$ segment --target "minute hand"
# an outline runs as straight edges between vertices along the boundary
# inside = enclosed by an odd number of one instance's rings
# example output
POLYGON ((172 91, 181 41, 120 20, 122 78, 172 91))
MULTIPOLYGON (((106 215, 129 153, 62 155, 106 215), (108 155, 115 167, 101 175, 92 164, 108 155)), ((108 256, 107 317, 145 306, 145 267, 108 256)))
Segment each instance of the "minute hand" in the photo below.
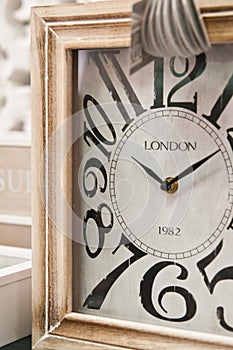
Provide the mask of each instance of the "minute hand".
POLYGON ((209 155, 202 159, 190 166, 175 177, 170 181, 169 180, 169 185, 171 185, 179 180, 184 177, 195 171, 197 169, 203 164, 206 162, 216 154, 220 151, 219 148, 218 150, 209 155))

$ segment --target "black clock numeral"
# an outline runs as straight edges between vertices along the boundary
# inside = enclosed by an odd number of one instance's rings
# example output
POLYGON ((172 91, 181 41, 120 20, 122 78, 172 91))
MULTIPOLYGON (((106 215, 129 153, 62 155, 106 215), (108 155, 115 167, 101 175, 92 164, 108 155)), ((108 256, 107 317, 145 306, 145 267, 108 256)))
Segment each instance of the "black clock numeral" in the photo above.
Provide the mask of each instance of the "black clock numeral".
MULTIPOLYGON (((145 273, 141 282, 140 287, 141 302, 146 311, 155 317, 163 320, 167 320, 175 322, 184 322, 193 318, 196 313, 197 308, 195 299, 189 291, 179 286, 169 286, 165 288, 160 292, 158 301, 161 308, 166 314, 166 311, 162 304, 163 297, 168 293, 175 293, 179 295, 184 299, 186 307, 185 313, 182 317, 176 318, 166 317, 159 314, 154 308, 152 298, 152 287, 155 279, 158 273, 169 266, 176 266, 180 268, 181 272, 177 279, 182 280, 186 280, 188 276, 188 272, 185 267, 177 263, 164 261, 156 264, 145 273)), ((92 309, 100 309, 102 306, 109 292, 114 284, 123 273, 134 263, 147 255, 147 254, 139 249, 133 244, 128 241, 123 234, 119 246, 113 252, 114 255, 124 242, 124 247, 128 249, 133 255, 128 259, 124 261, 113 270, 93 289, 84 302, 83 306, 92 309)))
MULTIPOLYGON (((192 111, 196 113, 197 111, 197 91, 194 95, 194 101, 192 102, 188 102, 178 101, 176 102, 172 101, 172 98, 175 94, 178 91, 188 84, 196 79, 203 73, 205 69, 207 64, 206 61, 206 55, 204 54, 200 54, 202 55, 196 56, 196 61, 193 69, 185 78, 172 88, 172 89, 168 95, 167 101, 168 105, 168 107, 182 107, 192 111)), ((178 74, 175 70, 175 58, 173 58, 172 57, 170 66, 171 68, 171 72, 172 72, 174 76, 185 76, 187 73, 189 66, 189 62, 187 58, 185 61, 185 69, 183 73, 178 74)))
MULTIPOLYGON (((189 68, 189 60, 185 58, 185 66, 184 71, 180 73, 175 70, 175 65, 177 58, 173 57, 170 62, 170 68, 171 72, 176 78, 180 78, 186 76, 180 82, 173 87, 168 95, 167 100, 167 107, 182 107, 197 113, 197 91, 194 95, 193 101, 172 101, 173 97, 179 90, 183 88, 196 79, 203 73, 207 65, 206 58, 206 54, 202 54, 195 57, 195 64, 191 72, 187 75, 189 68)), ((154 105, 150 108, 158 108, 165 107, 164 100, 164 58, 156 58, 154 62, 154 95, 155 97, 154 101, 154 105)))
POLYGON ((227 128, 227 138, 231 146, 232 151, 233 149, 233 128, 229 128, 228 130, 227 128))
POLYGON ((156 264, 149 269, 145 274, 141 283, 140 288, 141 302, 145 310, 153 316, 162 320, 165 320, 173 322, 184 322, 189 320, 194 317, 197 309, 196 301, 190 292, 183 288, 179 286, 169 286, 163 289, 159 294, 158 299, 158 303, 162 310, 167 314, 167 311, 162 304, 163 297, 168 293, 175 293, 179 295, 184 299, 186 307, 185 315, 179 318, 175 318, 163 316, 156 310, 153 304, 152 292, 153 284, 158 274, 164 269, 170 266, 175 266, 180 268, 181 272, 177 279, 182 280, 186 280, 188 276, 188 272, 186 268, 181 265, 177 263, 169 262, 165 261, 156 264))
POLYGON ((108 293, 113 285, 122 274, 134 263, 146 255, 148 255, 144 252, 143 252, 136 247, 131 243, 129 243, 124 246, 133 254, 133 255, 118 266, 112 271, 95 287, 91 293, 86 299, 83 305, 84 306, 91 309, 100 309, 108 293))
POLYGON ((104 204, 101 204, 96 211, 93 209, 88 210, 84 218, 83 229, 83 236, 86 247, 86 250, 88 254, 91 258, 96 258, 101 252, 103 248, 105 239, 105 235, 109 233, 111 230, 113 226, 113 214, 111 210, 108 205, 104 204), (92 251, 89 245, 87 237, 88 221, 92 219, 95 223, 98 230, 98 247, 93 247, 97 249, 94 251, 92 251), (103 209, 107 209, 110 215, 110 224, 107 226, 104 225, 102 217, 103 209))
POLYGON ((87 144, 88 146, 92 146, 91 145, 90 141, 91 142, 101 151, 108 160, 109 162, 111 157, 111 152, 106 149, 96 137, 94 133, 90 132, 92 131, 87 128, 86 122, 84 122, 84 132, 83 136, 84 140, 87 144))
POLYGON ((100 190, 103 194, 106 190, 107 186, 107 173, 101 161, 96 158, 92 158, 88 159, 84 167, 83 176, 83 183, 85 195, 90 198, 94 197, 97 191, 98 187, 98 180, 97 176, 94 172, 89 169, 94 168, 95 168, 100 171, 103 177, 104 182, 103 187, 99 186, 100 190), (86 185, 86 179, 91 176, 92 176, 94 184, 92 189, 88 189, 86 185))
POLYGON ((101 142, 107 145, 114 145, 116 142, 116 133, 114 128, 110 120, 101 105, 97 102, 95 98, 88 94, 87 93, 84 97, 83 104, 85 115, 90 126, 92 130, 92 131, 101 142), (106 139, 98 129, 95 124, 92 118, 88 108, 88 103, 90 102, 91 103, 102 117, 111 134, 112 138, 112 140, 110 140, 106 139))
POLYGON ((83 104, 85 116, 86 116, 88 123, 91 128, 91 130, 89 130, 85 121, 84 122, 84 139, 86 143, 90 146, 90 142, 88 141, 92 141, 103 154, 107 157, 108 161, 109 161, 111 156, 111 152, 106 149, 107 148, 102 145, 114 145, 116 142, 116 133, 114 128, 110 120, 104 110, 95 99, 95 98, 88 94, 84 96, 83 104), (93 106, 92 113, 94 108, 95 108, 97 112, 101 115, 110 132, 112 139, 113 140, 110 140, 106 139, 98 129, 95 124, 91 116, 91 114, 88 108, 89 106, 89 101, 93 106))
POLYGON ((233 74, 227 84, 222 93, 217 100, 211 111, 210 115, 204 115, 203 113, 203 117, 204 117, 212 123, 216 128, 220 129, 220 127, 218 123, 217 123, 222 113, 230 101, 232 97, 233 93, 233 74))
MULTIPOLYGON (((197 263, 197 266, 204 278, 204 281, 211 295, 213 293, 216 286, 216 285, 222 281, 227 280, 233 280, 233 266, 230 266, 223 269, 218 272, 212 279, 212 280, 209 279, 206 272, 206 268, 213 262, 220 253, 223 247, 223 241, 221 241, 215 250, 212 252, 206 257, 197 263)), ((229 331, 233 331, 233 328, 227 324, 224 318, 224 309, 222 306, 218 306, 220 307, 217 307, 217 316, 220 321, 221 326, 225 329, 229 331)))
POLYGON ((104 83, 109 91, 112 98, 117 104, 117 106, 123 118, 126 123, 122 130, 125 130, 129 124, 133 121, 122 102, 122 101, 111 78, 106 69, 101 59, 101 56, 105 61, 110 61, 115 71, 119 81, 125 92, 128 99, 135 111, 136 116, 138 116, 145 111, 140 102, 135 92, 129 82, 121 66, 116 57, 119 51, 94 51, 90 53, 90 56, 97 67, 100 75, 104 83))
POLYGON ((228 331, 233 332, 233 327, 230 326, 226 323, 224 313, 224 308, 222 307, 218 307, 217 310, 217 316, 219 320, 219 322, 222 327, 228 331))
POLYGON ((231 222, 227 228, 229 231, 230 229, 233 230, 233 217, 231 221, 231 222))
POLYGON ((197 263, 197 266, 199 270, 202 274, 204 278, 204 281, 206 285, 209 290, 210 294, 213 294, 214 289, 217 283, 221 281, 223 279, 226 279, 227 277, 226 269, 224 269, 220 272, 224 271, 223 272, 222 279, 221 278, 221 273, 219 275, 219 273, 210 281, 207 275, 205 270, 213 261, 219 254, 221 251, 223 247, 223 241, 221 241, 217 248, 206 257, 197 263))
POLYGON ((107 157, 108 161, 110 160, 111 152, 107 151, 107 150, 103 145, 103 144, 108 145, 114 145, 116 142, 116 133, 114 128, 110 120, 104 110, 95 99, 95 98, 88 94, 84 96, 83 104, 85 116, 86 116, 88 123, 91 128, 91 130, 90 131, 87 127, 86 122, 84 122, 84 139, 86 143, 90 146, 89 140, 93 142, 106 157, 107 157), (93 105, 92 113, 94 109, 102 116, 102 117, 110 132, 112 139, 110 140, 103 136, 96 126, 91 116, 91 114, 88 108, 89 106, 89 102, 93 105))
POLYGON ((164 58, 155 58, 154 63, 154 105, 150 107, 153 108, 161 108, 165 107, 164 102, 164 58))
POLYGON ((180 78, 184 76, 188 73, 189 67, 189 59, 187 58, 185 58, 185 64, 184 71, 182 72, 177 72, 175 69, 175 62, 177 58, 178 57, 172 57, 170 61, 170 69, 172 73, 176 78, 180 78))

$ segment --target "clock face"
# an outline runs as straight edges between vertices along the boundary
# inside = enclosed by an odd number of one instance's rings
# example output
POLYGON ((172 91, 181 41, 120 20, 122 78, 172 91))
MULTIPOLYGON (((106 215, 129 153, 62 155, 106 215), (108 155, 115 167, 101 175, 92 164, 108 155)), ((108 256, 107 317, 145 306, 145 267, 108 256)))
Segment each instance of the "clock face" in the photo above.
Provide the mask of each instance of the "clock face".
POLYGON ((187 59, 174 58, 168 59, 158 58, 131 76, 128 67, 129 49, 115 50, 79 51, 77 104, 80 111, 74 116, 74 121, 82 135, 74 144, 73 208, 76 218, 73 235, 73 299, 74 311, 153 324, 161 326, 226 335, 233 335, 233 309, 231 298, 233 287, 233 182, 232 152, 233 148, 232 102, 233 86, 233 65, 232 61, 233 45, 215 46, 210 53, 187 59))
POLYGON ((232 203, 229 195, 233 194, 231 187, 231 176, 233 172, 230 157, 224 144, 213 129, 196 115, 184 109, 165 108, 147 112, 129 126, 117 146, 112 159, 109 175, 110 196, 114 213, 126 237, 140 249, 154 256, 167 259, 181 259, 193 256, 207 248, 220 236, 231 216, 232 203), (179 179, 172 184, 170 190, 166 187, 169 183, 169 178, 173 179, 178 175, 179 179), (205 210, 211 205, 211 211, 205 210))

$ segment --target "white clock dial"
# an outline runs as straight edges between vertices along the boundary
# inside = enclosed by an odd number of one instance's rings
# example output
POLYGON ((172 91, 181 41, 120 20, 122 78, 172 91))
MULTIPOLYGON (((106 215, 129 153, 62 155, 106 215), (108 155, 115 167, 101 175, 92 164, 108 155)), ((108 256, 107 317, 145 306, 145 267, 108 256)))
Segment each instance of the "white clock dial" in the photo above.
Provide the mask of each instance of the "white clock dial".
POLYGON ((113 157, 110 172, 110 194, 113 208, 116 216, 126 236, 139 248, 148 253, 162 258, 177 259, 189 257, 197 254, 212 244, 221 234, 231 216, 233 190, 231 189, 232 175, 233 171, 230 157, 223 143, 211 126, 196 115, 181 109, 163 109, 148 112, 129 127, 119 142, 113 157), (174 191, 168 191, 162 190, 162 182, 167 178, 175 178, 178 174, 180 178, 173 184, 174 191))

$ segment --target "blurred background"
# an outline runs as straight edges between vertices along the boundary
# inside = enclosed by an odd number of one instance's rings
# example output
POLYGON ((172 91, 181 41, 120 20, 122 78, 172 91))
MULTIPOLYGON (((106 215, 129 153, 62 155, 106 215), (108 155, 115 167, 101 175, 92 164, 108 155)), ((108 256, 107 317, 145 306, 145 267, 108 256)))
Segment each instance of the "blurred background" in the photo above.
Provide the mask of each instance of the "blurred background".
POLYGON ((45 5, 95 1, 95 0, 0 0, 0 349, 31 349, 31 342, 30 338, 31 330, 31 181, 30 158, 31 132, 30 91, 30 10, 31 6, 41 6, 45 5))
POLYGON ((5 138, 7 134, 10 137, 16 137, 17 132, 23 134, 25 139, 30 140, 30 10, 31 6, 80 2, 88 2, 88 0, 77 1, 73 0, 1 0, 0 3, 0 89, 0 137, 5 138))

